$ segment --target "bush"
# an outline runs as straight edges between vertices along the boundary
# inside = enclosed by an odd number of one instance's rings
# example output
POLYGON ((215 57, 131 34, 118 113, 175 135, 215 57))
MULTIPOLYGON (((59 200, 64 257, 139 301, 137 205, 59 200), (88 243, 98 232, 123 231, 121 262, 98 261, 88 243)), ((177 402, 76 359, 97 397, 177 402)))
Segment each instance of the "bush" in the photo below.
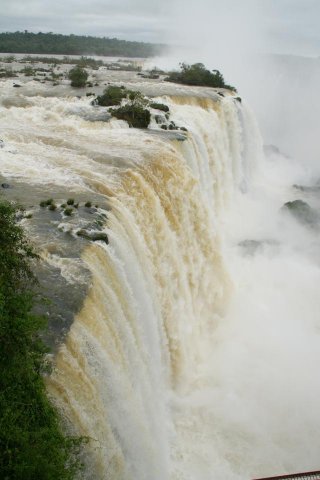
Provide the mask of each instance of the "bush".
POLYGON ((151 103, 150 106, 151 108, 163 111, 164 112, 169 112, 169 107, 167 105, 159 103, 151 103))
POLYGON ((87 201, 85 204, 86 209, 87 208, 91 208, 92 206, 92 202, 91 201, 87 201))
POLYGON ((127 121, 130 127, 139 128, 147 128, 150 122, 151 116, 150 111, 144 108, 140 105, 131 103, 123 106, 116 109, 111 109, 110 112, 113 116, 119 119, 127 121))
POLYGON ((69 208, 65 208, 64 213, 66 216, 71 216, 73 212, 73 210, 70 206, 69 208))
POLYGON ((127 94, 126 90, 120 87, 116 86, 110 86, 106 89, 105 89, 102 95, 97 97, 93 104, 95 104, 106 107, 120 105, 122 99, 126 98, 127 94))
POLYGON ((67 205, 74 205, 74 199, 73 198, 69 198, 67 201, 67 205))
POLYGON ((35 75, 35 71, 32 67, 28 66, 25 66, 23 70, 22 69, 22 73, 26 76, 33 76, 35 75))
POLYGON ((19 76, 11 69, 4 69, 0 71, 0 78, 13 78, 19 76))
POLYGON ((71 86, 77 88, 85 87, 88 78, 88 74, 85 69, 81 68, 80 66, 76 66, 70 70, 68 77, 71 81, 71 86))
POLYGON ((166 79, 167 81, 177 83, 188 85, 197 86, 204 86, 218 88, 226 88, 235 91, 237 90, 234 87, 230 86, 225 83, 223 75, 217 70, 210 71, 206 69, 202 63, 198 63, 190 65, 183 63, 180 64, 181 72, 171 72, 166 79))
POLYGON ((16 224, 15 218, 17 210, 10 202, 0 201, 0 373, 0 478, 5 479, 28 480, 38 479, 49 480, 72 480, 81 466, 77 456, 84 439, 64 436, 61 429, 57 411, 47 398, 42 372, 48 369, 45 355, 47 350, 38 333, 46 326, 43 318, 32 313, 36 298, 35 293, 36 280, 31 270, 32 262, 36 260, 37 256, 24 234, 22 227, 16 224))

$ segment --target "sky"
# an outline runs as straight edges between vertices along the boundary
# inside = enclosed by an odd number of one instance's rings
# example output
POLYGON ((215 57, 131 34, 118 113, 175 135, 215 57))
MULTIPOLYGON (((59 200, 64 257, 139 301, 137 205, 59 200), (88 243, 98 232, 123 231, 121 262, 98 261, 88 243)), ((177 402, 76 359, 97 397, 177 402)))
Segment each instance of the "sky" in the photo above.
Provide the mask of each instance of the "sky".
POLYGON ((220 32, 220 42, 244 43, 275 53, 287 53, 318 56, 320 49, 320 30, 318 26, 320 15, 320 0, 135 0, 63 0, 0 0, 1 6, 0 31, 28 30, 34 32, 70 33, 114 37, 130 40, 183 44, 195 39, 200 31, 202 41, 204 30, 211 32, 216 29, 220 32))

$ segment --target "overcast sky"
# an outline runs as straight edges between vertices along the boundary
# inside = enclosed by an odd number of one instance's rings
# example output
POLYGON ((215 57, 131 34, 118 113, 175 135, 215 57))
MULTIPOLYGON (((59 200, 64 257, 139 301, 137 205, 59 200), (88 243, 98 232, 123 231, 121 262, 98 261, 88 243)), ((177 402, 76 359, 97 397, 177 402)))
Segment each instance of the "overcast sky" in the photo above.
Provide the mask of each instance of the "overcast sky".
POLYGON ((199 38, 203 40, 203 30, 213 31, 218 29, 221 43, 231 40, 237 44, 236 33, 240 42, 245 38, 249 44, 263 45, 264 50, 311 55, 320 55, 320 31, 319 27, 320 11, 320 0, 314 0, 105 0, 1 0, 0 31, 26 30, 37 32, 71 33, 115 37, 131 40, 137 40, 166 43, 188 43, 191 37, 194 42, 199 32, 199 38))

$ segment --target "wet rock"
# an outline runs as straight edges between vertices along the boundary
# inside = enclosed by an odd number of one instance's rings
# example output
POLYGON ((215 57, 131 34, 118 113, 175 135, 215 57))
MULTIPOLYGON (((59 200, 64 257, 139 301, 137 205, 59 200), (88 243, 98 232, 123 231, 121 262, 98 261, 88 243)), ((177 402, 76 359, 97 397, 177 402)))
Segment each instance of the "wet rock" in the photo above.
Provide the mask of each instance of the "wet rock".
POLYGON ((262 252, 265 247, 273 247, 278 245, 277 241, 271 240, 263 240, 247 239, 238 243, 238 245, 246 256, 252 256, 260 252, 262 252))
POLYGON ((306 224, 310 226, 317 224, 320 220, 319 215, 308 203, 302 200, 298 199, 293 201, 287 202, 283 205, 282 210, 286 211, 289 213, 297 220, 301 223, 306 224))
POLYGON ((165 121, 165 117, 162 115, 155 115, 155 120, 157 124, 161 124, 165 121))
POLYGON ((14 83, 13 86, 13 87, 18 88, 22 87, 20 86, 22 85, 14 83))
POLYGON ((264 145, 263 148, 264 153, 266 156, 279 155, 286 158, 290 158, 289 156, 280 150, 277 146, 271 144, 269 145, 264 145))
POLYGON ((293 187, 294 188, 301 191, 305 192, 314 193, 319 193, 320 191, 320 186, 319 184, 311 185, 300 185, 294 184, 293 187))
POLYGON ((81 229, 77 231, 77 235, 88 240, 95 241, 102 241, 106 243, 107 244, 109 244, 109 242, 107 234, 103 232, 95 231, 89 231, 85 229, 81 229))

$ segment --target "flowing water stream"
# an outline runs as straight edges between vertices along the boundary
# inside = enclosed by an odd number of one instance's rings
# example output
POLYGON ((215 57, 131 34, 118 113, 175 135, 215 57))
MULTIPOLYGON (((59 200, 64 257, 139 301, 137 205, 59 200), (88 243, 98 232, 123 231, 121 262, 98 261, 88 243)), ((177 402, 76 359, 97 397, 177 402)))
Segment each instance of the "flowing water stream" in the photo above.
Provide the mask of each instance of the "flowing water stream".
MULTIPOLYGON (((287 471, 318 468, 319 435, 318 397, 320 386, 317 370, 320 358, 319 313, 319 247, 316 227, 308 229, 280 210, 284 202, 302 196, 291 185, 309 180, 302 169, 279 154, 264 158, 260 134, 250 109, 231 96, 223 97, 205 90, 144 83, 144 92, 161 92, 160 100, 169 106, 172 120, 189 130, 184 135, 161 131, 153 121, 151 130, 129 129, 124 121, 102 121, 101 112, 90 105, 90 99, 67 96, 65 91, 43 96, 45 89, 29 81, 24 92, 13 92, 9 80, 1 86, 0 129, 5 146, 0 151, 1 177, 14 188, 4 191, 8 198, 17 198, 33 211, 33 219, 22 221, 41 250, 52 295, 59 307, 51 324, 51 339, 55 347, 55 370, 48 380, 48 389, 72 432, 92 438, 85 455, 87 479, 120 480, 238 480, 287 471), (88 199, 99 205, 90 212, 82 207, 70 218, 38 208, 39 199, 52 197, 59 203, 72 196, 82 203, 88 199), (103 219, 103 229, 110 243, 83 241, 74 232, 95 218, 103 219)), ((308 201, 318 207, 315 194, 308 201)))

